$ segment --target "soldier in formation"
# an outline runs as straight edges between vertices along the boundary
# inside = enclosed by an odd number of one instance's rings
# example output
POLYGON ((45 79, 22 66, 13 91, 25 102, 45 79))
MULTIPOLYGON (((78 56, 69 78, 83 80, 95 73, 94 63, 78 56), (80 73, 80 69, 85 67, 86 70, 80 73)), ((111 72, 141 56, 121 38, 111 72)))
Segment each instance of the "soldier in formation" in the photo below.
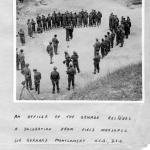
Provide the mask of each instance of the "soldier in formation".
POLYGON ((71 57, 71 58, 73 65, 74 68, 77 69, 78 73, 80 73, 79 64, 78 60, 79 56, 78 56, 77 52, 74 51, 72 56, 71 57))
POLYGON ((50 64, 54 63, 53 62, 52 59, 53 61, 53 57, 54 53, 53 55, 53 49, 52 42, 49 42, 49 45, 47 46, 47 50, 46 48, 48 55, 49 53, 50 59, 50 64))
POLYGON ((52 73, 51 71, 50 77, 53 87, 52 92, 54 95, 55 91, 55 86, 57 89, 57 93, 59 93, 60 92, 59 85, 60 76, 58 70, 57 72, 57 67, 54 67, 52 73))
POLYGON ((58 46, 59 42, 57 38, 57 35, 55 34, 52 40, 54 52, 56 56, 58 53, 58 46))
POLYGON ((41 73, 36 70, 38 69, 33 69, 34 75, 34 80, 35 90, 39 95, 40 93, 40 83, 41 77, 41 73))
POLYGON ((25 34, 23 30, 24 29, 20 29, 20 31, 18 32, 20 39, 20 43, 21 41, 22 46, 25 45, 25 34))
POLYGON ((99 74, 100 69, 100 65, 99 67, 101 56, 100 57, 99 52, 96 52, 96 54, 93 59, 94 63, 94 73, 95 75, 97 71, 99 74))
POLYGON ((25 66, 21 72, 24 76, 25 78, 26 88, 32 90, 33 90, 32 85, 32 83, 31 72, 29 68, 29 64, 25 64, 25 66))

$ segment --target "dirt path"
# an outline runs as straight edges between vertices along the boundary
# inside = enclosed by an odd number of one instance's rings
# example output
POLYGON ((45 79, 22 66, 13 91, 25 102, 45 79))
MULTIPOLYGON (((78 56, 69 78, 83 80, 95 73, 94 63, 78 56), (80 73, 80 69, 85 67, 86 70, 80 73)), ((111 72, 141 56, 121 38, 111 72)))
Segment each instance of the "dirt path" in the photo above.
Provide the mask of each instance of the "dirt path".
MULTIPOLYGON (((102 24, 100 28, 96 27, 92 28, 76 28, 74 31, 74 36, 73 40, 69 44, 70 48, 67 48, 67 44, 65 40, 65 29, 58 29, 38 35, 35 35, 35 39, 27 39, 27 43, 24 49, 26 58, 26 62, 29 62, 31 70, 33 70, 33 68, 37 68, 42 74, 41 87, 41 93, 42 94, 38 95, 32 92, 37 98, 43 100, 43 99, 48 100, 63 100, 65 96, 69 94, 74 91, 67 92, 67 83, 66 66, 62 63, 64 59, 64 51, 68 51, 71 55, 74 50, 78 52, 79 56, 79 62, 81 73, 76 75, 76 88, 83 87, 92 81, 114 71, 115 70, 127 65, 136 63, 141 61, 142 52, 141 43, 141 8, 129 9, 119 4, 113 3, 108 3, 108 1, 103 2, 100 0, 102 5, 97 5, 93 2, 91 5, 87 4, 92 8, 98 8, 103 12, 103 17, 102 24), (130 15, 132 22, 132 31, 131 35, 128 40, 125 40, 125 44, 123 48, 118 47, 114 47, 109 55, 102 60, 100 65, 101 69, 101 73, 97 75, 92 75, 93 69, 93 60, 92 62, 94 52, 93 47, 94 42, 97 37, 101 40, 108 30, 108 19, 109 15, 112 11, 120 17, 130 15), (60 42, 59 47, 59 55, 55 56, 53 65, 49 65, 49 57, 46 51, 46 46, 52 38, 54 34, 57 34, 60 42), (59 95, 57 94, 51 95, 52 87, 49 76, 51 71, 53 70, 53 66, 57 66, 61 78, 60 83, 60 87, 61 91, 59 95), (105 9, 107 5, 107 10, 105 9)), ((20 72, 17 72, 17 98, 18 98, 22 87, 20 83, 24 79, 20 72)), ((31 99, 31 97, 24 93, 24 99, 31 99)))

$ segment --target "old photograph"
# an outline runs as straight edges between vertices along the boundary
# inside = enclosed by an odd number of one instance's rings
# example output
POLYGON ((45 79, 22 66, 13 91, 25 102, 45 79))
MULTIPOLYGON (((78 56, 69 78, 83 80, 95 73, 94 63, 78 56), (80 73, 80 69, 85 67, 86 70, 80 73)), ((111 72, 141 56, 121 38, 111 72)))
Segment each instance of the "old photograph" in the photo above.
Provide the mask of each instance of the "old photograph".
POLYGON ((77 100, 78 101, 143 101, 143 82, 142 65, 144 52, 142 40, 143 30, 142 23, 143 17, 142 13, 143 11, 142 0, 60 0, 16 0, 16 16, 14 20, 16 23, 16 46, 14 50, 15 55, 15 76, 16 100, 19 101, 71 101, 77 100))

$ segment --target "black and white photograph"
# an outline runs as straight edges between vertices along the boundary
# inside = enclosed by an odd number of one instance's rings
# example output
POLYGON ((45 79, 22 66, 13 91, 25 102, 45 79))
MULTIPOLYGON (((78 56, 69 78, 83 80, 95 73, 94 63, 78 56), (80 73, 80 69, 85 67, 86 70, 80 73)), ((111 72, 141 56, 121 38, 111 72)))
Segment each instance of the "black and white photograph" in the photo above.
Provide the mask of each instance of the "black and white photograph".
POLYGON ((143 31, 142 21, 143 19, 143 11, 142 0, 16 0, 16 18, 13 19, 16 21, 16 45, 14 52, 16 56, 15 61, 15 92, 17 101, 90 101, 120 101, 143 101, 143 70, 142 65, 144 52, 142 39, 143 31))

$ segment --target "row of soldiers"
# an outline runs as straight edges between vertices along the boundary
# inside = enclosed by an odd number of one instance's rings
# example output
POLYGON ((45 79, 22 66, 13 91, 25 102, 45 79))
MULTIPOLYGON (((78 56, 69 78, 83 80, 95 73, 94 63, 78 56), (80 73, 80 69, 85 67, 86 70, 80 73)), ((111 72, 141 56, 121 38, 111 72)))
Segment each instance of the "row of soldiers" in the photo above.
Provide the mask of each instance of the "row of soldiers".
POLYGON ((82 9, 81 11, 77 13, 75 12, 71 12, 65 11, 67 12, 63 13, 58 12, 58 13, 54 11, 52 14, 48 14, 48 16, 43 15, 41 16, 38 14, 36 18, 37 19, 28 19, 27 23, 28 27, 28 32, 30 37, 30 33, 32 29, 32 33, 36 32, 38 33, 42 33, 44 31, 49 30, 53 28, 65 27, 69 25, 73 25, 73 27, 78 27, 97 26, 95 25, 99 26, 101 24, 102 14, 100 11, 93 10, 89 13, 85 10, 82 9))

